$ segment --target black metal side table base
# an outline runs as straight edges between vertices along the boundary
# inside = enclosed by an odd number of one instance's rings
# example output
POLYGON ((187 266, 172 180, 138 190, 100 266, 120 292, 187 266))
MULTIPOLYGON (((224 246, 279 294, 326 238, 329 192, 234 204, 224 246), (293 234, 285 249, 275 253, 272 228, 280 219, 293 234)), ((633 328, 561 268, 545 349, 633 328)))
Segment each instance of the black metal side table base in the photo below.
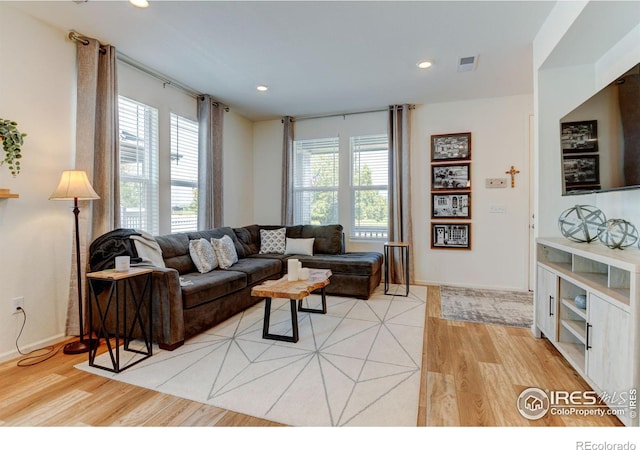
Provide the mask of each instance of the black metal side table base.
POLYGON ((408 297, 410 289, 409 278, 409 263, 410 265, 409 256, 409 249, 408 245, 401 243, 394 244, 390 243, 386 243, 384 246, 384 262, 385 268, 384 291, 384 295, 396 295, 393 293, 389 293, 390 287, 389 279, 390 275, 389 266, 389 262, 390 248, 400 248, 401 256, 404 256, 405 275, 405 279, 406 291, 404 296, 408 297))
POLYGON ((152 275, 150 271, 139 274, 133 274, 125 278, 116 279, 94 278, 95 274, 88 274, 89 283, 89 297, 88 301, 90 326, 90 334, 94 332, 97 339, 104 339, 107 346, 107 350, 112 367, 100 365, 95 362, 98 348, 91 348, 89 352, 89 365, 115 373, 118 373, 152 356, 152 303, 151 290, 152 275), (121 365, 120 350, 121 343, 124 351, 144 356, 126 365, 121 365), (108 330, 107 323, 110 309, 114 309, 115 327, 115 346, 111 342, 111 334, 108 330), (105 282, 109 284, 105 303, 101 304, 95 282, 105 282), (136 327, 141 334, 144 345, 144 350, 130 348, 136 327), (140 297, 135 295, 132 280, 136 277, 144 277, 144 283, 140 297), (146 328, 142 315, 142 306, 146 301, 148 306, 148 314, 146 328), (127 320, 127 304, 132 306, 134 314, 132 318, 127 320), (98 323, 94 324, 93 307, 95 307, 98 323))
POLYGON ((321 289, 322 308, 318 309, 302 307, 302 299, 298 300, 298 305, 296 309, 296 300, 290 299, 291 318, 292 326, 292 336, 286 335, 281 335, 269 333, 271 306, 272 298, 266 297, 262 339, 269 339, 296 343, 299 339, 299 335, 297 315, 297 311, 303 312, 325 314, 327 313, 326 297, 324 288, 321 289))

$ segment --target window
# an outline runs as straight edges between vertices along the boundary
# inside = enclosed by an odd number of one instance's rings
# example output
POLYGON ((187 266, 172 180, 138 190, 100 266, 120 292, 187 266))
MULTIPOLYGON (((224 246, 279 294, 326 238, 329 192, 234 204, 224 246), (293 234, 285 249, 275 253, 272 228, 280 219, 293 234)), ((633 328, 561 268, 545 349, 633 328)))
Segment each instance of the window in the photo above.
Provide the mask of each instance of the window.
POLYGON ((158 167, 158 110, 151 107, 120 96, 119 101, 120 169, 120 187, 121 227, 143 230, 155 235, 159 234, 158 167))
POLYGON ((369 136, 354 137, 350 138, 351 156, 351 227, 350 236, 354 239, 386 239, 388 235, 388 140, 387 135, 373 135, 369 136))
POLYGON ((171 137, 171 233, 197 230, 198 202, 198 123, 172 113, 170 117, 171 137))
POLYGON ((329 138, 294 141, 294 223, 299 224, 329 224, 338 223, 339 149, 339 138, 329 138))

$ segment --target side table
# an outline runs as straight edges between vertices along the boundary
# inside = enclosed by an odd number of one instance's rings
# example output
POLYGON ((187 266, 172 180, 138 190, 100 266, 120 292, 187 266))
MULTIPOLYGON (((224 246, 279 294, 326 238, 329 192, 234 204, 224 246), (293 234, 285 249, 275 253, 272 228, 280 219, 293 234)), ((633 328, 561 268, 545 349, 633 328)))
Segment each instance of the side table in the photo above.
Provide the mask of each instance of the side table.
POLYGON ((393 255, 393 248, 400 248, 401 256, 404 256, 405 275, 404 275, 406 287, 406 291, 405 296, 408 297, 410 285, 409 284, 409 244, 404 242, 384 242, 384 258, 385 270, 384 291, 385 295, 395 295, 393 294, 389 294, 389 282, 390 272, 389 267, 390 259, 390 255, 393 255))
POLYGON ((104 337, 112 365, 108 367, 95 363, 98 347, 91 349, 89 353, 89 365, 117 373, 142 361, 152 356, 152 308, 151 283, 153 270, 148 268, 131 268, 125 272, 117 272, 112 269, 87 274, 89 289, 88 307, 89 323, 89 336, 95 335, 98 340, 104 337), (124 350, 144 356, 133 360, 121 368, 120 364, 120 354, 121 338, 124 345, 124 350), (133 339, 136 325, 144 343, 144 350, 130 348, 130 344, 133 339), (112 334, 115 339, 115 346, 111 344, 109 332, 108 319, 110 311, 115 324, 115 330, 112 334), (141 312, 146 301, 148 315, 146 329, 141 312), (140 291, 136 292, 134 285, 138 280, 144 285, 140 291), (128 320, 127 315, 128 310, 134 310, 133 317, 128 320), (94 307, 98 319, 98 323, 94 323, 94 307), (99 296, 107 288, 107 294, 99 296))

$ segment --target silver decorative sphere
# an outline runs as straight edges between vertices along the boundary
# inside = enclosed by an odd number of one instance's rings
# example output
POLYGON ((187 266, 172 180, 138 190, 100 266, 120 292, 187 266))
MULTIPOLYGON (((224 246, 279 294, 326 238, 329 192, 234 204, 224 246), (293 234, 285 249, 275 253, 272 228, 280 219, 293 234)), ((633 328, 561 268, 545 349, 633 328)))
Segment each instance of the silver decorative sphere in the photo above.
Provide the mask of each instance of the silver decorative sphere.
POLYGON ((577 242, 584 242, 588 243, 598 239, 601 227, 607 220, 605 214, 599 209, 593 206, 585 205, 577 205, 564 211, 560 216, 558 220, 558 225, 563 236, 568 239, 577 242))
POLYGON ((613 249, 623 249, 635 244, 638 240, 638 232, 635 226, 631 223, 622 219, 610 219, 603 224, 599 236, 600 241, 607 246, 613 249))

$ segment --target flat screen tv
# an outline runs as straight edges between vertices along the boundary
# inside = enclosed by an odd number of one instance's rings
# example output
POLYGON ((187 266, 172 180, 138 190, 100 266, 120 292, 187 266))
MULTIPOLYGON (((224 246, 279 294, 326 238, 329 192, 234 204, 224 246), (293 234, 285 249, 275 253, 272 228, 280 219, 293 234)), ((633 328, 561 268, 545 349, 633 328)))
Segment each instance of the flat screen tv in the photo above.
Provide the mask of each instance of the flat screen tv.
POLYGON ((563 195, 571 195, 627 189, 640 188, 640 63, 623 74, 607 86, 569 113, 560 120, 563 195))

